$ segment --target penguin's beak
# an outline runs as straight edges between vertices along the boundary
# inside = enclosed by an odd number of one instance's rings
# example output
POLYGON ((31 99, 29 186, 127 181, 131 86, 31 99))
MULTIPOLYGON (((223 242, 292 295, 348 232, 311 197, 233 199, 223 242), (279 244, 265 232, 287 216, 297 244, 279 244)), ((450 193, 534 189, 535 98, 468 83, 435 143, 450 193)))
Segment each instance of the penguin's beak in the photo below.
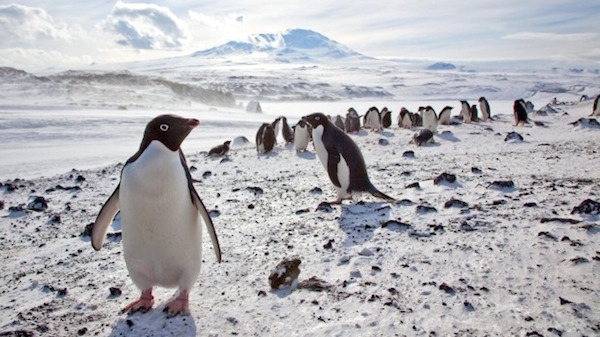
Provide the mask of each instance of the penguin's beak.
POLYGON ((199 125, 200 123, 198 119, 189 119, 187 124, 192 127, 195 127, 199 125))

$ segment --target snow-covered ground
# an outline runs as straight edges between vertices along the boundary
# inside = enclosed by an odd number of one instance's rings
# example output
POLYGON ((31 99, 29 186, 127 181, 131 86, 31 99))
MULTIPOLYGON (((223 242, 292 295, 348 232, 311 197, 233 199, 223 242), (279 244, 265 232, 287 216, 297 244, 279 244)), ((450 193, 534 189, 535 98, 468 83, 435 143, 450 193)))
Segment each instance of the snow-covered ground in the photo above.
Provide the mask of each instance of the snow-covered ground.
MULTIPOLYGON (((568 124, 591 113, 591 101, 579 103, 572 94, 573 103, 554 106, 558 113, 530 116, 544 126, 512 127, 511 101, 490 101, 496 121, 439 127, 435 144, 419 147, 408 144, 415 130, 392 128, 379 133, 365 132, 352 136, 364 153, 372 182, 383 192, 396 197, 397 203, 384 203, 367 196, 327 209, 318 208, 320 202, 334 198, 336 194, 313 150, 300 154, 281 144, 269 155, 257 155, 253 146, 233 148, 227 160, 208 158, 200 151, 242 134, 252 141, 258 124, 285 114, 293 124, 299 116, 317 110, 332 114, 342 113, 351 105, 361 112, 372 105, 389 107, 396 114, 402 105, 413 111, 420 105, 431 104, 438 111, 449 102, 458 115, 458 101, 359 101, 345 102, 263 103, 266 114, 250 114, 233 109, 173 110, 179 114, 198 117, 202 123, 183 144, 194 177, 203 181, 195 186, 212 214, 223 252, 223 262, 217 265, 207 236, 204 241, 202 272, 191 294, 191 316, 168 318, 162 309, 174 290, 155 289, 156 309, 144 314, 122 315, 118 310, 140 294, 127 275, 116 222, 101 252, 95 252, 84 232, 118 182, 122 162, 137 149, 146 121, 165 110, 132 110, 2 109, 2 175, 0 222, 0 257, 3 262, 0 286, 0 332, 17 335, 186 336, 385 336, 406 335, 585 336, 600 335, 600 215, 571 212, 586 199, 600 201, 599 130, 568 124), (326 290, 302 289, 271 291, 267 276, 283 258, 292 256, 301 258, 299 282, 318 277, 326 290), (27 208, 36 197, 44 197, 49 207, 38 212, 27 208), (456 182, 435 184, 434 179, 444 172, 456 175, 456 182), (511 130, 524 136, 523 142, 504 141, 511 130), (496 187, 494 181, 513 181, 514 187, 496 187), (404 156, 405 151, 414 151, 414 158, 404 156)), ((549 97, 534 102, 539 109, 549 97)))

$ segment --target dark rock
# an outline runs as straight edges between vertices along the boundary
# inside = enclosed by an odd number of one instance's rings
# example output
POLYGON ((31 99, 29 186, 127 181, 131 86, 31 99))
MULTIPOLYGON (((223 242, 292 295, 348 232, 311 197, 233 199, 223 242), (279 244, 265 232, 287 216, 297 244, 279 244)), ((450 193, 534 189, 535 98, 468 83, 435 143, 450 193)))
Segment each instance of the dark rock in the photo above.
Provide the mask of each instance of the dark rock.
POLYGON ((87 225, 86 226, 81 234, 82 237, 91 237, 91 235, 94 223, 90 223, 87 225))
POLYGON ((581 202, 579 206, 574 207, 571 213, 572 214, 589 214, 596 215, 600 214, 600 203, 596 201, 589 199, 587 199, 582 202, 581 202))
POLYGON ((41 196, 38 196, 34 198, 34 200, 27 205, 27 209, 40 212, 45 210, 48 208, 48 204, 45 198, 41 196))
POLYGON ((455 183, 456 181, 456 175, 444 172, 444 173, 441 174, 434 179, 434 184, 437 185, 443 182, 451 183, 455 183))
POLYGON ((398 205, 405 206, 410 206, 414 204, 415 203, 408 199, 401 199, 403 200, 399 200, 395 203, 398 205))
POLYGON ((254 204, 250 204, 246 207, 251 210, 255 209, 255 205, 254 204))
POLYGON ((558 238, 552 234, 548 232, 544 231, 538 233, 538 237, 546 238, 551 240, 554 241, 558 241, 558 238))
POLYGON ((302 263, 299 257, 292 257, 284 258, 275 268, 271 273, 269 277, 269 283, 272 289, 276 290, 290 287, 297 279, 300 273, 299 265, 302 263))
POLYGON ((35 333, 33 331, 25 330, 14 330, 12 331, 0 332, 0 336, 5 337, 3 336, 10 337, 31 337, 35 336, 35 333))
POLYGON ((332 290, 333 286, 327 282, 315 276, 312 276, 312 277, 306 280, 304 280, 298 283, 298 289, 304 289, 312 291, 320 292, 332 290))
POLYGON ((565 299, 561 297, 559 297, 560 303, 560 305, 570 304, 574 302, 565 299))
POLYGON ((469 207, 468 203, 465 202, 457 199, 450 199, 452 200, 448 200, 444 205, 445 208, 452 208, 450 207, 457 208, 467 208, 469 207))
POLYGON ((580 264, 587 263, 591 262, 586 258, 582 257, 576 257, 572 259, 569 261, 574 262, 572 263, 576 265, 580 264))
POLYGON ((202 175, 203 178, 205 179, 212 176, 212 172, 210 171, 205 171, 202 175))
POLYGON ((433 207, 425 205, 418 205, 416 209, 417 213, 422 214, 430 213, 433 212, 437 212, 437 209, 433 207))
POLYGON ((128 326, 130 328, 134 326, 134 322, 130 319, 128 319, 127 318, 126 323, 128 326))
POLYGON ((208 213, 208 215, 212 218, 214 218, 220 216, 221 214, 219 210, 210 210, 208 213))
POLYGON ((116 287, 111 287, 109 288, 110 294, 110 296, 115 297, 121 296, 122 292, 120 288, 116 287))
POLYGON ((538 207, 538 205, 534 202, 528 202, 524 204, 524 207, 538 207))
POLYGON ((7 209, 11 212, 17 213, 20 212, 25 212, 25 209, 23 204, 15 206, 11 206, 7 209))
POLYGON ((581 221, 576 219, 562 218, 543 218, 539 221, 542 223, 553 222, 557 222, 573 224, 577 224, 581 222, 581 221))
POLYGON ((316 210, 317 211, 321 211, 326 212, 328 213, 333 211, 333 208, 330 203, 326 202, 321 202, 318 206, 316 210))
POLYGON ((78 184, 79 183, 86 181, 86 178, 84 176, 80 175, 78 175, 75 180, 78 184))
POLYGON ((463 304, 465 310, 470 312, 475 311, 475 309, 473 305, 469 302, 465 300, 463 304))
POLYGON ((455 290, 451 287, 445 283, 442 283, 438 288, 446 293, 453 295, 455 294, 455 290))
POLYGON ((463 221, 460 226, 460 230, 464 232, 472 232, 476 230, 470 225, 470 224, 465 221, 463 221))
POLYGON ((331 249, 332 247, 332 243, 336 241, 332 239, 329 239, 327 243, 323 245, 323 248, 326 249, 331 249))
POLYGON ((503 188, 514 188, 515 186, 514 182, 511 180, 508 180, 504 181, 494 181, 488 185, 488 189, 489 187, 502 189, 503 188))
POLYGON ((384 222, 381 222, 380 226, 383 228, 396 229, 407 229, 411 227, 411 225, 397 220, 388 220, 384 222))
POLYGON ((233 162, 231 161, 233 160, 228 157, 224 157, 226 158, 222 158, 219 163, 220 164, 226 163, 229 162, 233 162))
POLYGON ((262 195, 264 192, 262 188, 254 186, 250 186, 245 189, 253 193, 254 193, 255 196, 262 195))
POLYGON ((315 187, 313 188, 309 191, 311 194, 321 194, 323 193, 322 189, 318 187, 315 187))
POLYGON ((505 142, 509 141, 513 141, 518 142, 525 140, 524 139, 519 133, 512 131, 507 134, 504 140, 505 142))
POLYGON ((420 185, 419 182, 416 182, 412 183, 406 186, 405 189, 413 188, 420 189, 420 185))
POLYGON ((553 327, 551 327, 547 329, 547 331, 556 335, 560 337, 561 336, 563 335, 563 331, 553 327))
POLYGON ((572 126, 577 126, 585 128, 600 128, 600 123, 597 119, 593 118, 581 118, 576 121, 568 124, 574 125, 572 126))
POLYGON ((50 223, 55 223, 53 224, 61 223, 62 219, 61 220, 61 215, 58 213, 54 213, 49 220, 50 223))
POLYGON ((78 331, 78 335, 80 336, 84 336, 83 335, 87 334, 88 330, 87 327, 82 327, 84 328, 80 328, 78 331))
POLYGON ((546 127, 545 123, 544 123, 540 121, 534 121, 534 124, 535 126, 546 127))
POLYGON ((264 297, 268 294, 263 290, 259 290, 261 291, 258 291, 257 295, 260 297, 264 297))
POLYGON ((385 146, 389 145, 389 141, 386 139, 379 139, 378 142, 379 145, 385 146))
POLYGON ((11 183, 6 183, 2 186, 4 187, 6 192, 10 193, 15 191, 18 190, 19 187, 15 184, 11 183))
POLYGON ((476 167, 472 167, 471 170, 471 172, 477 174, 481 174, 482 172, 482 170, 476 167))
POLYGON ((536 331, 530 331, 525 334, 526 337, 543 337, 545 336, 541 334, 536 331))
POLYGON ((415 154, 414 151, 410 150, 409 151, 405 151, 402 156, 406 158, 415 158, 415 154))
POLYGON ((295 213, 296 215, 300 215, 306 213, 307 213, 311 210, 307 209, 299 209, 301 210, 297 210, 295 213))

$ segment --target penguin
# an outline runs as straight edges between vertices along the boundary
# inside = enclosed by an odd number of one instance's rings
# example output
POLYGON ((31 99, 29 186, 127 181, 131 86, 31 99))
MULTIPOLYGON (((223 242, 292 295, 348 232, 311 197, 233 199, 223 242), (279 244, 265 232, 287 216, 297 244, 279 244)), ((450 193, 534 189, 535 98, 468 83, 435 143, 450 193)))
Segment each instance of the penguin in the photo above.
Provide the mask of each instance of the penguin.
POLYGON ((271 123, 271 126, 273 129, 275 137, 275 143, 277 143, 277 141, 276 140, 279 134, 281 127, 281 116, 277 118, 271 123))
POLYGON ((404 128, 411 128, 412 126, 411 113, 404 107, 402 107, 399 114, 398 121, 398 126, 404 128))
POLYGON ((481 118, 484 122, 488 120, 488 119, 492 119, 490 107, 488 102, 486 98, 482 96, 482 97, 479 98, 479 102, 481 114, 481 118))
POLYGON ((196 119, 188 119, 173 115, 161 115, 154 118, 147 124, 139 150, 127 160, 121 172, 120 181, 113 193, 102 207, 92 227, 92 245, 95 250, 100 250, 108 228, 116 213, 120 210, 121 217, 123 253, 128 272, 135 285, 141 290, 141 297, 123 308, 123 312, 147 311, 152 308, 154 301, 152 294, 153 287, 158 286, 180 289, 178 296, 165 305, 165 310, 170 315, 189 314, 189 294, 200 272, 202 245, 202 235, 201 220, 205 224, 211 239, 218 263, 221 261, 221 251, 215 229, 206 209, 192 183, 192 178, 180 145, 187 136, 200 122, 196 119))
POLYGON ((412 126, 417 127, 422 127, 423 125, 423 119, 420 113, 411 113, 410 115, 412 126))
POLYGON ((287 144, 293 143, 293 139, 294 135, 292 130, 288 123, 287 124, 287 119, 285 116, 281 116, 280 119, 282 135, 285 142, 287 144))
POLYGON ((395 199, 379 191, 369 180, 364 159, 360 150, 352 138, 334 126, 323 113, 314 113, 303 118, 306 122, 312 126, 313 141, 317 154, 337 192, 337 199, 330 203, 340 204, 342 199, 350 199, 354 193, 367 192, 376 197, 388 201, 394 201, 395 199))
POLYGON ((459 115, 462 117, 463 121, 463 123, 470 123, 472 119, 471 116, 471 110, 470 106, 468 102, 464 100, 461 101, 461 111, 459 115))
POLYGON ((369 128, 374 131, 381 131, 382 129, 381 122, 381 118, 379 110, 375 107, 371 107, 366 113, 364 117, 363 118, 363 124, 365 128, 369 128))
POLYGON ((303 120, 301 120, 293 127, 294 133, 293 142, 294 148, 297 152, 306 151, 310 140, 310 135, 312 131, 310 125, 303 120))
POLYGON ((478 112, 477 106, 473 104, 470 109, 471 113, 471 121, 473 122, 477 122, 479 121, 478 112))
POLYGON ((423 117, 423 126, 424 128, 429 130, 433 133, 435 133, 437 129, 438 119, 437 115, 434 110, 431 106, 427 106, 424 110, 422 115, 423 117))
POLYGON ((598 95, 594 100, 592 110, 592 114, 589 116, 600 116, 600 104, 599 106, 600 95, 598 95))
POLYGON ((340 129, 340 130, 345 131, 345 123, 343 119, 340 115, 336 115, 333 121, 334 125, 340 129))
POLYGON ((348 133, 358 133, 360 130, 360 118, 358 114, 355 109, 351 107, 347 111, 345 122, 345 131, 348 133))
POLYGON ((274 146, 276 142, 276 135, 272 124, 267 123, 263 123, 259 129, 256 136, 257 152, 260 153, 267 153, 273 150, 274 146))
POLYGON ((383 128, 390 128, 392 123, 392 118, 391 111, 386 108, 388 107, 384 107, 381 112, 381 123, 383 128))
POLYGON ((207 155, 208 156, 224 156, 228 154, 230 147, 231 141, 227 141, 220 145, 216 146, 210 149, 210 150, 207 155))
POLYGON ((433 136, 433 132, 430 130, 425 128, 420 130, 416 133, 414 134, 412 140, 408 143, 413 144, 420 146, 427 142, 433 143, 434 141, 433 136))
POLYGON ((521 124, 523 125, 529 123, 528 120, 528 114, 525 101, 523 99, 519 99, 514 101, 513 109, 514 111, 515 125, 513 126, 517 126, 521 124))
POLYGON ((454 107, 447 106, 442 109, 438 116, 438 125, 449 125, 450 123, 451 111, 453 108, 454 107))

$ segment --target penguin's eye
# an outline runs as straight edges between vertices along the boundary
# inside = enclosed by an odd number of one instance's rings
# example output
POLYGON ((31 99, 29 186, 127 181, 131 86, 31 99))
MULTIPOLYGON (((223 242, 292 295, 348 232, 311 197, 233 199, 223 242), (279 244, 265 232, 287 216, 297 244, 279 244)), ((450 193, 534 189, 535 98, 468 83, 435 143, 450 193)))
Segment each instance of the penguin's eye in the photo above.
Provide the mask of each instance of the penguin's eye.
POLYGON ((319 121, 320 119, 319 115, 318 117, 317 115, 315 118, 316 121, 319 121))
POLYGON ((167 124, 161 124, 159 127, 161 131, 165 132, 169 129, 169 125, 167 124))

